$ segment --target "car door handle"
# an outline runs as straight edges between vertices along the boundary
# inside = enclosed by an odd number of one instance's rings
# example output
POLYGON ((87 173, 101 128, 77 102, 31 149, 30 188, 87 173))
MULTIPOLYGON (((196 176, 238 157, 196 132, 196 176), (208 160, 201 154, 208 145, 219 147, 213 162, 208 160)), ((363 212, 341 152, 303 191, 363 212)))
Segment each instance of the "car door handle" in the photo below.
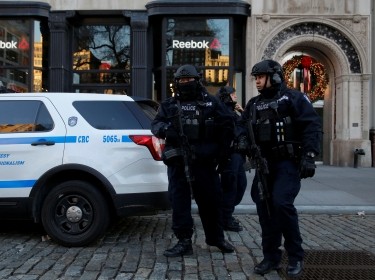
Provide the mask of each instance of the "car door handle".
POLYGON ((39 141, 31 143, 32 146, 44 145, 48 146, 55 145, 55 142, 53 141, 39 141))

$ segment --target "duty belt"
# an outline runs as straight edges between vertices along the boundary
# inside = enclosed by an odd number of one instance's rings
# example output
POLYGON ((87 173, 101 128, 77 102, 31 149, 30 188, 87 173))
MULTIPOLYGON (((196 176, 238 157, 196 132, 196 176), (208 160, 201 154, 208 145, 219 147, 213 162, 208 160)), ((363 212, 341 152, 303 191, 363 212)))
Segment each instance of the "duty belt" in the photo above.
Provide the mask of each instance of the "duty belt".
POLYGON ((285 143, 287 144, 280 145, 272 148, 271 151, 271 158, 274 159, 282 160, 283 159, 295 159, 299 158, 300 154, 300 148, 298 145, 289 143, 285 143))

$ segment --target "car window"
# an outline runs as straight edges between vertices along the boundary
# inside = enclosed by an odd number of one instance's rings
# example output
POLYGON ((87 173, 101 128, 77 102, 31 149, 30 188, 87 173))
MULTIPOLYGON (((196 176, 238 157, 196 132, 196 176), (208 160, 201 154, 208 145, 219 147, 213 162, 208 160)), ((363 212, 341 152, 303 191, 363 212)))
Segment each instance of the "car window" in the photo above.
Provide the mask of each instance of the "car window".
POLYGON ((141 129, 142 127, 138 120, 131 112, 127 107, 126 101, 76 101, 72 103, 76 109, 89 124, 93 127, 97 129, 106 130, 129 129, 141 129))
POLYGON ((36 131, 40 132, 53 130, 52 129, 54 125, 53 120, 46 107, 43 102, 34 100, 2 100, 0 103, 0 133, 6 133, 29 132, 36 131))
POLYGON ((147 115, 150 120, 153 120, 155 117, 157 113, 157 109, 149 104, 142 102, 137 102, 137 103, 141 108, 146 115, 147 115))

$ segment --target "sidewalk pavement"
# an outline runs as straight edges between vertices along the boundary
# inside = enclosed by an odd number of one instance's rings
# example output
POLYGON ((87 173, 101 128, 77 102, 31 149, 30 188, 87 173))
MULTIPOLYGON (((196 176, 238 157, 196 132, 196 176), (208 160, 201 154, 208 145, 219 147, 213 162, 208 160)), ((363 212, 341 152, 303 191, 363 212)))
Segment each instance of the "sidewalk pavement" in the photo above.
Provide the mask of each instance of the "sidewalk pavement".
MULTIPOLYGON (((357 214, 360 212, 364 214, 375 214, 375 168, 364 168, 338 167, 319 164, 318 163, 315 176, 312 178, 303 179, 302 182, 301 190, 296 199, 295 205, 299 213, 314 214, 357 214)), ((242 202, 236 207, 235 214, 256 214, 256 209, 254 204, 251 199, 250 194, 251 183, 255 173, 252 169, 251 172, 247 174, 248 186, 242 202)), ((196 205, 193 205, 193 208, 196 212, 196 205)))

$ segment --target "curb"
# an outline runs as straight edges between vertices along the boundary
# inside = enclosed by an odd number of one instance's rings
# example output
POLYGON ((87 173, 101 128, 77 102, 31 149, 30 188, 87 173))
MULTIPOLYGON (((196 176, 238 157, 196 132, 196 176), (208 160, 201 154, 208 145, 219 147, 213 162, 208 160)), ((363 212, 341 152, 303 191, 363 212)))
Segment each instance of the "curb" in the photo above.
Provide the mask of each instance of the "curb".
MULTIPOLYGON (((337 215, 344 214, 358 215, 363 216, 367 214, 375 214, 375 206, 313 206, 299 205, 295 205, 296 208, 299 214, 333 214, 337 215)), ((257 214, 255 205, 237 205, 234 214, 257 214)), ((198 214, 198 210, 197 206, 194 202, 192 205, 192 213, 198 214)))

